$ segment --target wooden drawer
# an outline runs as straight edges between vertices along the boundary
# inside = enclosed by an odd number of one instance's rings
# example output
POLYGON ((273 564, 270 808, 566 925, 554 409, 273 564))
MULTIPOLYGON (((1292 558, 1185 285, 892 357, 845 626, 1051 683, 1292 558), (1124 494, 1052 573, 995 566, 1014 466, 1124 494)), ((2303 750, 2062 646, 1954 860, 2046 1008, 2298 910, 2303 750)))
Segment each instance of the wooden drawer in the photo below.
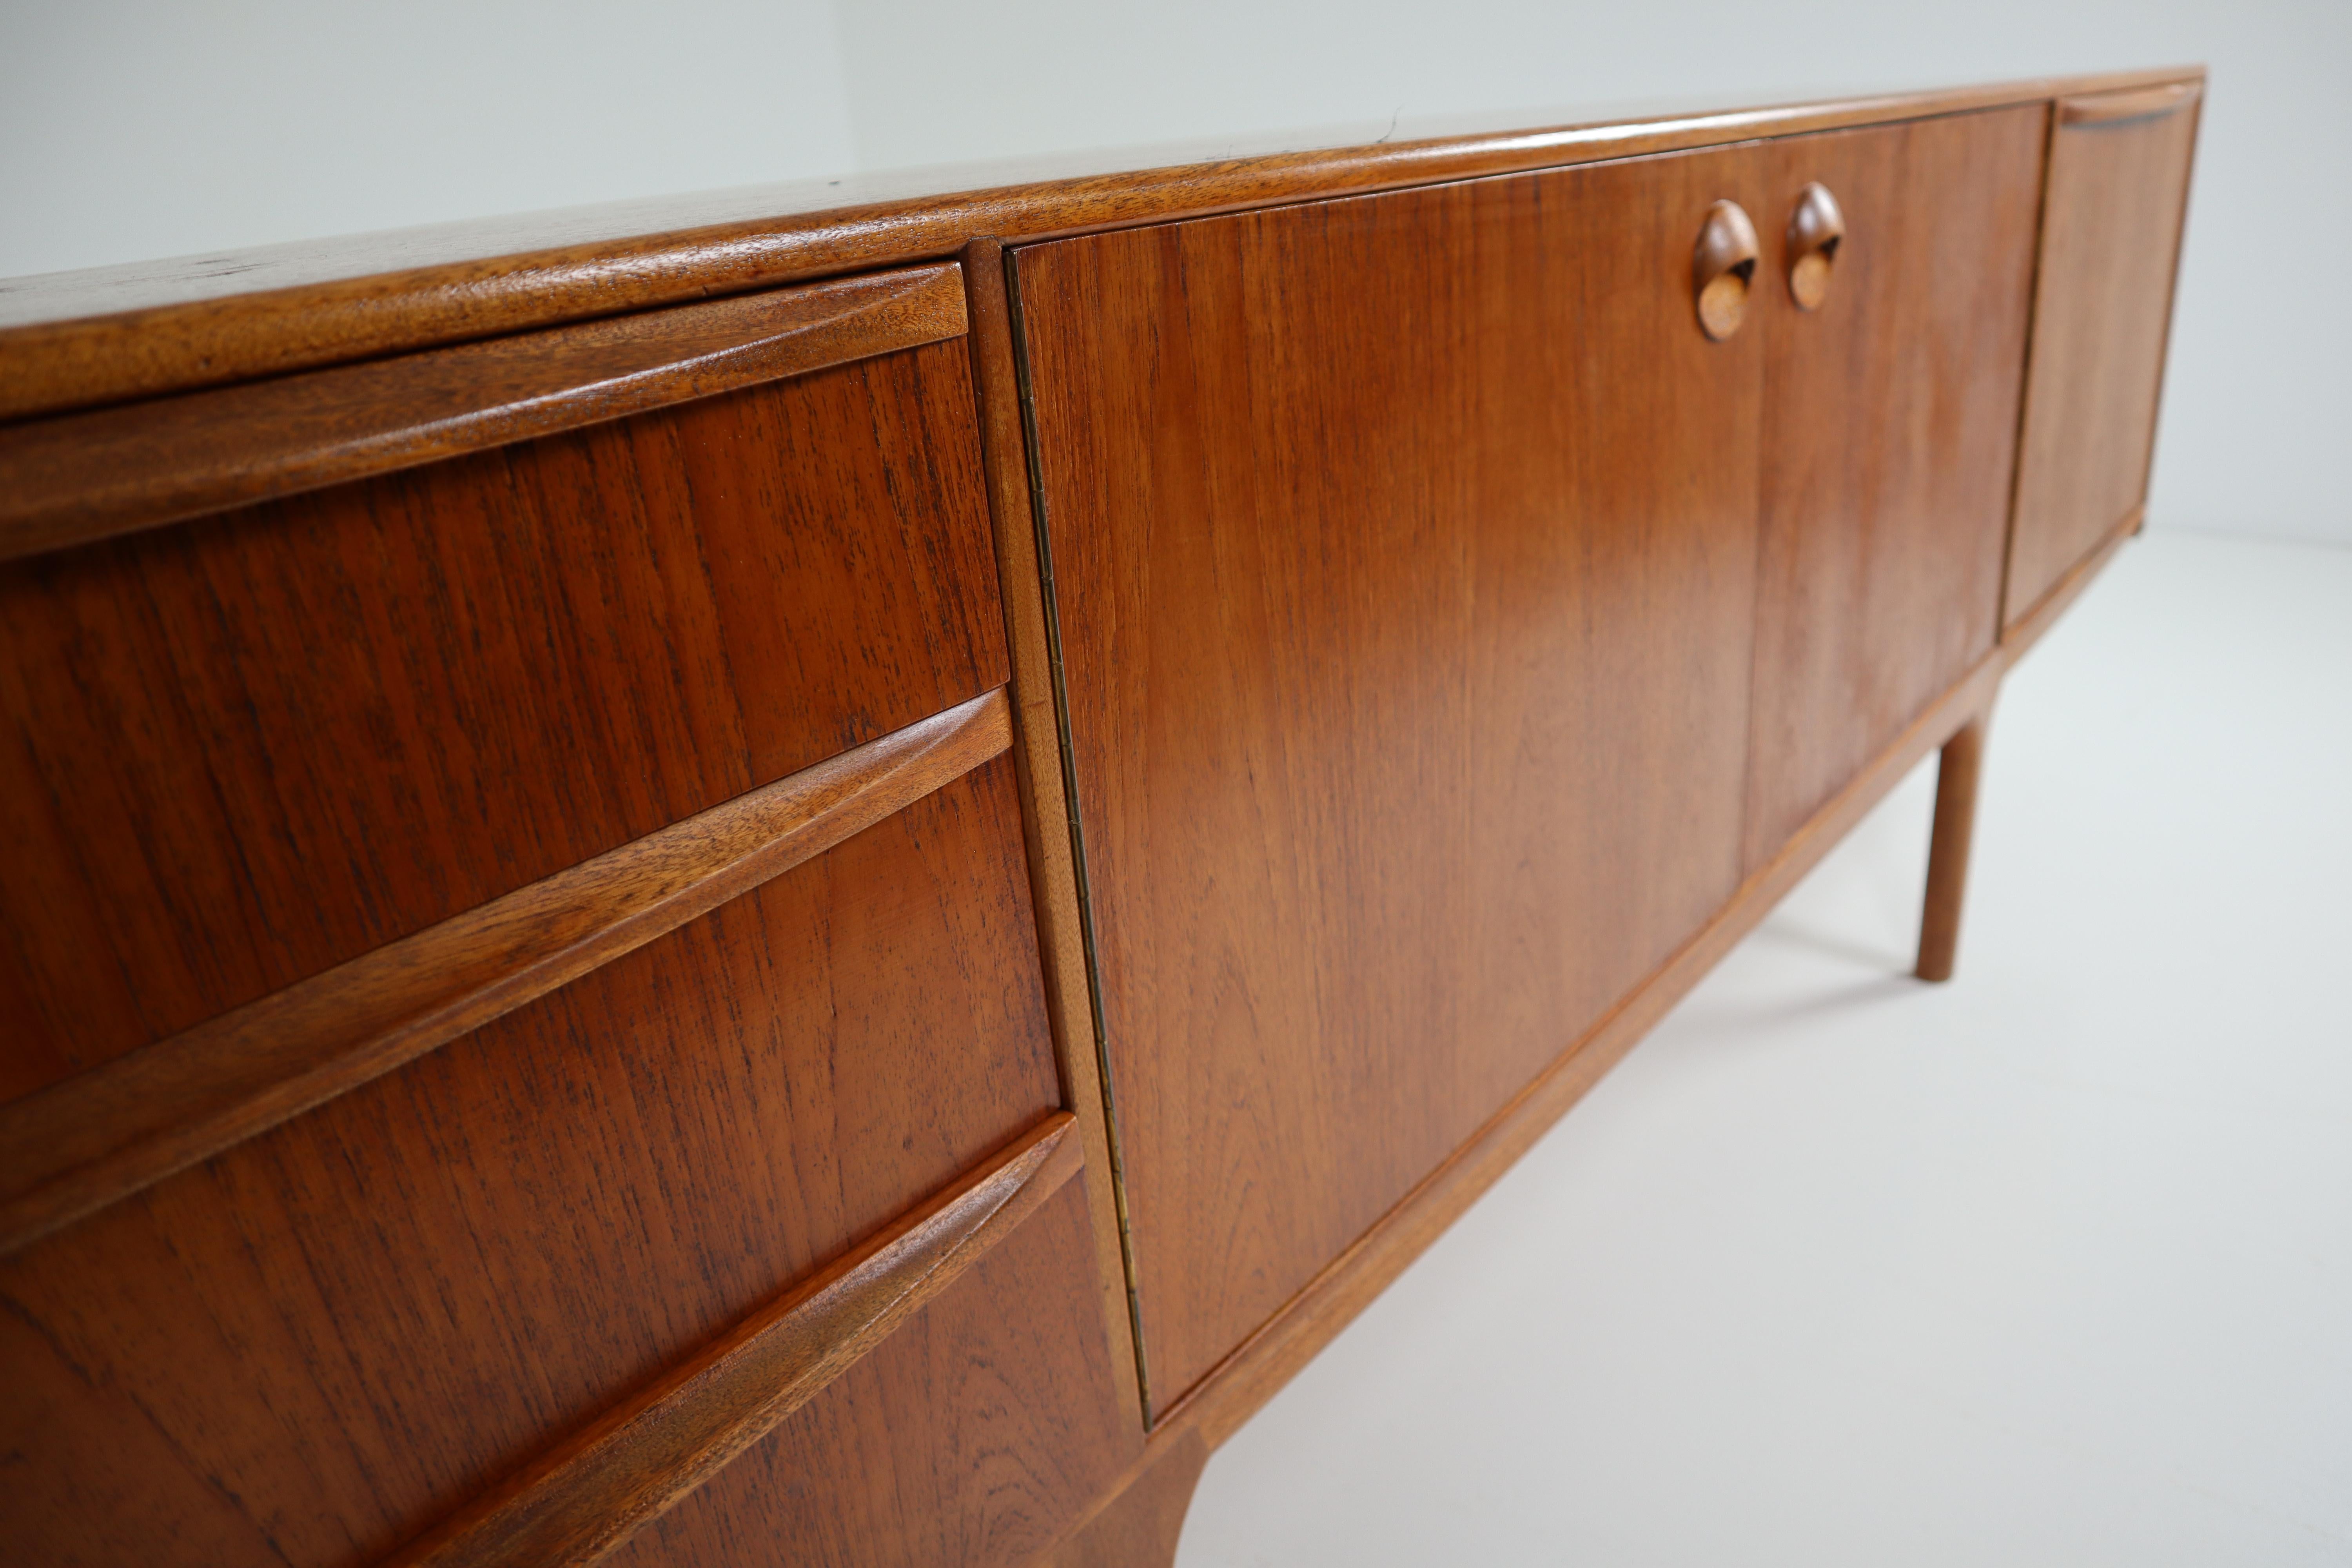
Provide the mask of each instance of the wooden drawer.
POLYGON ((957 278, 954 267, 909 273, 887 329, 814 353, 820 367, 780 381, 759 351, 877 317, 872 280, 659 313, 617 351, 601 325, 11 429, 0 440, 17 523, 55 492, 64 532, 267 489, 460 448, 441 461, 0 565, 0 805, 16 826, 0 900, 0 1100, 53 1083, 996 686, 1006 678, 957 278), (605 420, 517 444, 494 444, 533 422, 605 420), (616 419, 632 375, 667 405, 616 419), (727 384, 730 343, 738 388, 679 405, 677 395, 727 384), (144 489, 108 482, 125 468, 149 477, 144 489))
MULTIPOLYGON (((13 1563, 364 1563, 381 1560, 874 1234, 1039 1127, 1066 1129, 1036 967, 1010 758, 1001 753, 824 854, 434 1053, 33 1244, 0 1263, 9 1388, 0 1411, 12 1470, 0 1553, 13 1563)), ((1071 1138, 1042 1208, 1004 1239, 1003 1253, 885 1342, 872 1366, 818 1394, 715 1495, 780 1486, 800 1500, 772 1521, 767 1556, 713 1549, 691 1561, 807 1561, 801 1549, 845 1532, 877 1542, 872 1561, 942 1562, 924 1545, 942 1531, 983 1544, 951 1560, 998 1563, 1038 1544, 1125 1462, 1071 1138), (906 1520, 875 1501, 877 1444, 905 1471, 906 1520), (978 1447, 1008 1456, 998 1467, 924 1462, 978 1447)), ((727 1502, 693 1502, 664 1534, 725 1529, 727 1502)))
POLYGON ((1101 1315, 1103 1290, 1042 987, 958 268, 944 266, 12 429, 8 546, 43 545, 0 569, 0 698, 10 729, 0 800, 26 829, 0 897, 8 1101, 0 1105, 0 1446, 14 1457, 0 1557, 31 1564, 572 1561, 679 1501, 655 1536, 699 1562, 803 1561, 856 1540, 862 1562, 1013 1563, 1039 1549, 1135 1455, 1101 1315), (109 489, 109 456, 145 477, 109 489))

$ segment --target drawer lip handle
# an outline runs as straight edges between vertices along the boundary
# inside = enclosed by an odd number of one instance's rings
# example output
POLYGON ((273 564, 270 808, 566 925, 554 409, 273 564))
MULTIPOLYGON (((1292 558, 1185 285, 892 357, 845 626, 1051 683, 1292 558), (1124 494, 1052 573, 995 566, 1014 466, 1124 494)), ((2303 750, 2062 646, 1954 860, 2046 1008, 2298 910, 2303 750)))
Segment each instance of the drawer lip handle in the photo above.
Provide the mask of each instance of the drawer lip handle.
POLYGON ((2058 119, 2062 126, 2089 128, 2115 127, 2167 116, 2197 103, 2202 96, 2201 84, 2191 81, 2161 84, 2120 91, 2067 97, 2057 100, 2058 119))
POLYGON ((1761 250, 1756 229, 1747 212, 1736 202, 1726 199, 1715 202, 1708 209, 1694 248, 1692 264, 1695 310, 1703 332, 1710 341, 1721 342, 1735 334, 1744 322, 1750 287, 1761 250))
POLYGON ((57 416, 0 430, 0 561, 15 559, 621 418, 963 335, 967 321, 961 266, 948 262, 655 310, 124 406, 57 416))
POLYGON ((0 1255, 5 1255, 405 1064, 746 893, 1001 754, 1011 746, 1010 703, 1001 687, 355 958, 287 988, 0 1108, 0 1255))
POLYGON ((1073 1114, 1057 1110, 1001 1152, 821 1272, 751 1314, 686 1363, 628 1398, 388 1561, 386 1568, 570 1568, 602 1557, 681 1500, 814 1396, 921 1306, 935 1298, 1077 1173, 1082 1158, 1073 1114))

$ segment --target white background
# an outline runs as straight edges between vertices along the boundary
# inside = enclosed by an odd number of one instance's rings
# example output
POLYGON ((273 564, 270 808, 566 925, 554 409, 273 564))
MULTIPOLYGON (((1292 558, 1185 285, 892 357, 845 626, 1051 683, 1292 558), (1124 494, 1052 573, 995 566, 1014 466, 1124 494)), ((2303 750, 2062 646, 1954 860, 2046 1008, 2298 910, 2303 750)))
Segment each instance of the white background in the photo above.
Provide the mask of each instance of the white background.
POLYGON ((1111 0, 911 0, 905 4, 782 0, 420 0, 358 5, 347 0, 0 0, 0 277, 618 198, 919 164, 1466 113, 1508 127, 1582 107, 1696 94, 1732 105, 1829 89, 1920 85, 2192 61, 2213 67, 2152 504, 2154 523, 2352 542, 2339 475, 2352 316, 2339 306, 2352 229, 2352 6, 2344 0, 1202 0, 1148 6, 1111 0))

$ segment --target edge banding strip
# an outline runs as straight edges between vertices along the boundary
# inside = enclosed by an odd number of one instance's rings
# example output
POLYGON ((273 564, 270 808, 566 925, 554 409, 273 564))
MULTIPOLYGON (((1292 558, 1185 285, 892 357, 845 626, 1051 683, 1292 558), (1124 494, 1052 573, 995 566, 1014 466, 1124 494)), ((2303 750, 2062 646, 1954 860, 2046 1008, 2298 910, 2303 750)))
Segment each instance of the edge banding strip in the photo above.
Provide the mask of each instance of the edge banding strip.
POLYGON ((996 1157, 821 1273, 745 1319, 683 1366, 631 1397, 392 1559, 387 1568, 572 1568, 609 1553, 780 1424, 986 1253, 1073 1176, 1082 1163, 1074 1115, 1055 1111, 996 1157))
POLYGON ((11 559, 576 428, 961 335, 967 325, 961 267, 954 262, 649 311, 91 413, 62 416, 0 430, 0 560, 11 559))
POLYGON ((16 1249, 397 1068, 684 924, 827 849, 1005 752, 1011 744, 1010 706, 1001 688, 698 814, 0 1109, 0 1255, 16 1249))

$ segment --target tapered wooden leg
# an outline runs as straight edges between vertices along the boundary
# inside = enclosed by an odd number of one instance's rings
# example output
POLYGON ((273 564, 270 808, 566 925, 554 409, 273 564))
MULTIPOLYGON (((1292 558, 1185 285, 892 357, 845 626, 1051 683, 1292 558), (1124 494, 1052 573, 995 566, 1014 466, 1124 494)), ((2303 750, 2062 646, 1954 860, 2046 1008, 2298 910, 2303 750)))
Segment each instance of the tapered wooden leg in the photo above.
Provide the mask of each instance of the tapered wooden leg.
POLYGON ((1125 1489, 1072 1536, 1034 1564, 1033 1568, 1171 1568, 1183 1521, 1209 1450, 1196 1430, 1189 1430, 1169 1443, 1125 1489))
POLYGON ((1924 981, 1944 982, 1953 974, 1974 822, 1987 715, 1980 714, 1957 731, 1941 749, 1926 896, 1916 974, 1924 981))

